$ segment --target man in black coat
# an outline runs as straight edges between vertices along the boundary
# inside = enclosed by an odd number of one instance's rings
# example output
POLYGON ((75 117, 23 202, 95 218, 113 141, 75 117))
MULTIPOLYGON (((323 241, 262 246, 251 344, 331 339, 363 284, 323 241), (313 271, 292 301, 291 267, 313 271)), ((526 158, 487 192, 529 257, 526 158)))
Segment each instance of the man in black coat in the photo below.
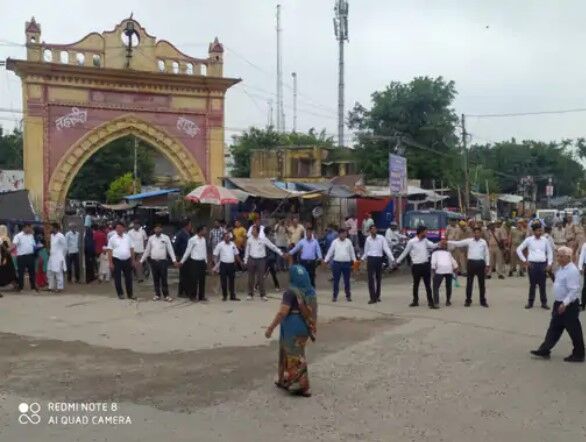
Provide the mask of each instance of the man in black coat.
MULTIPOLYGON (((174 241, 174 250, 177 257, 182 257, 184 254, 187 247, 188 242, 191 237, 192 229, 192 224, 190 220, 185 220, 182 225, 182 227, 179 231, 175 236, 174 241)), ((189 272, 188 266, 181 266, 179 272, 178 297, 183 298, 188 298, 183 282, 189 272)))

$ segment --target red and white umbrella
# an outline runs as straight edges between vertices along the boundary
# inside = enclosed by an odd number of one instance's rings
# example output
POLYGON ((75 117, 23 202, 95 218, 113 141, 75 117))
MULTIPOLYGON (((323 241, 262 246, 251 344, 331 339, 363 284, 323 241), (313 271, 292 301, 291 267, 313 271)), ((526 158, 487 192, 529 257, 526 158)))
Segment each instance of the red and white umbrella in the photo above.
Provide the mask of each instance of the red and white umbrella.
POLYGON ((228 189, 221 186, 213 185, 205 185, 198 187, 189 193, 185 198, 186 199, 193 202, 198 203, 217 205, 236 204, 239 202, 238 198, 228 189))

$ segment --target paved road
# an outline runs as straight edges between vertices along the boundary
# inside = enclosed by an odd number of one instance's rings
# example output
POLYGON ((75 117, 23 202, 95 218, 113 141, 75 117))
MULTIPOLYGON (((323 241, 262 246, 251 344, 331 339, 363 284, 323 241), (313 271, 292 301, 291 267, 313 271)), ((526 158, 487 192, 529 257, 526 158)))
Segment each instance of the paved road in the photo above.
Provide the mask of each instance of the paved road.
POLYGON ((328 291, 321 291, 319 342, 309 350, 312 399, 291 398, 272 387, 276 357, 275 342, 267 343, 261 333, 278 306, 278 301, 233 304, 216 301, 203 305, 119 301, 104 296, 73 294, 59 296, 8 296, 0 301, 0 372, 0 440, 5 441, 275 441, 516 441, 582 441, 586 439, 586 365, 563 363, 562 358, 571 352, 569 340, 565 335, 550 361, 532 360, 527 352, 538 345, 545 332, 549 313, 540 309, 524 310, 526 279, 489 280, 489 309, 463 306, 463 288, 455 289, 454 306, 436 311, 407 307, 410 300, 409 276, 399 275, 386 280, 381 304, 368 306, 366 288, 362 283, 354 288, 355 303, 330 304, 328 291), (48 412, 49 402, 117 402, 119 414, 132 420, 130 425, 50 425, 47 419, 76 413, 48 412), (18 424, 20 402, 39 402, 42 407, 40 425, 18 424))

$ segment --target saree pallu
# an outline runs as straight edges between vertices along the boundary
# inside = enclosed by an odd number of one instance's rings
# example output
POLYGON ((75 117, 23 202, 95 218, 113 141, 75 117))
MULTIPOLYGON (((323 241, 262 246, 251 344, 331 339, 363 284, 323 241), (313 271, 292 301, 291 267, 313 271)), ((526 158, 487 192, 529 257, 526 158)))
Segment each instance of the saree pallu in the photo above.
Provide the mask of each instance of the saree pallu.
POLYGON ((279 362, 279 368, 278 372, 280 384, 285 387, 292 393, 304 393, 309 391, 308 367, 305 352, 305 348, 310 335, 309 329, 301 314, 297 312, 292 312, 281 322, 280 333, 279 362))

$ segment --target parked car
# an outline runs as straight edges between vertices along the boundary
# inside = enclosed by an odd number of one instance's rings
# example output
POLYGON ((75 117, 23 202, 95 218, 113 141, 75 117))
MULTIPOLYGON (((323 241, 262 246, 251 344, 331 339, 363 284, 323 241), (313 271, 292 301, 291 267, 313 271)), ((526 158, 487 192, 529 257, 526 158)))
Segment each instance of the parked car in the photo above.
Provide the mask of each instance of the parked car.
POLYGON ((428 230, 428 237, 431 241, 438 242, 441 238, 445 237, 447 227, 450 219, 462 220, 466 218, 463 214, 455 212, 451 212, 440 210, 413 210, 405 213, 403 217, 403 233, 409 237, 414 237, 417 228, 420 224, 426 226, 428 230))

